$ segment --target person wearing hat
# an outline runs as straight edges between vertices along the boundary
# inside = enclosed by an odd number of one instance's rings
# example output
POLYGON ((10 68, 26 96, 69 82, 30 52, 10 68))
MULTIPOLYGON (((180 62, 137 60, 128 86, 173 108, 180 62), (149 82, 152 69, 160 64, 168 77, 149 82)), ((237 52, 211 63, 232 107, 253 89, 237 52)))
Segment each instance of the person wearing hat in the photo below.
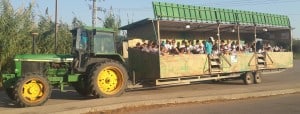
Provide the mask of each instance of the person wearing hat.
POLYGON ((208 39, 209 40, 205 42, 205 50, 206 54, 210 55, 211 54, 212 54, 213 41, 214 41, 213 37, 209 37, 208 39))

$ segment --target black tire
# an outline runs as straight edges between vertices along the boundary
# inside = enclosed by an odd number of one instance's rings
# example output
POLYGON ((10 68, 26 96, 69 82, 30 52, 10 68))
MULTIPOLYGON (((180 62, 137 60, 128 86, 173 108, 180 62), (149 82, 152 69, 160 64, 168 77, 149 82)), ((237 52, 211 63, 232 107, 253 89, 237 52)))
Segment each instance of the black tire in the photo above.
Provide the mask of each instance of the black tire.
POLYGON ((75 90, 81 95, 84 96, 88 96, 92 95, 90 89, 88 88, 89 86, 87 82, 88 82, 87 78, 88 77, 84 75, 83 77, 83 75, 79 77, 78 82, 73 82, 72 85, 75 90))
POLYGON ((111 60, 107 60, 95 65, 93 69, 91 70, 92 72, 89 79, 90 81, 90 88, 92 92, 93 95, 97 98, 114 97, 122 95, 124 93, 127 86, 128 76, 127 72, 124 66, 118 62, 116 61, 111 60))
POLYGON ((248 85, 253 84, 254 81, 252 72, 245 72, 247 73, 243 74, 243 76, 242 76, 244 84, 248 85))
POLYGON ((14 88, 5 88, 6 95, 12 100, 15 100, 14 92, 14 88))
POLYGON ((14 90, 15 99, 18 106, 19 105, 21 107, 25 107, 38 106, 42 105, 48 100, 51 95, 52 89, 47 78, 46 78, 41 75, 34 74, 30 74, 23 77, 18 80, 16 86, 14 90))
POLYGON ((256 84, 260 84, 262 82, 261 71, 257 71, 253 73, 254 83, 256 84))

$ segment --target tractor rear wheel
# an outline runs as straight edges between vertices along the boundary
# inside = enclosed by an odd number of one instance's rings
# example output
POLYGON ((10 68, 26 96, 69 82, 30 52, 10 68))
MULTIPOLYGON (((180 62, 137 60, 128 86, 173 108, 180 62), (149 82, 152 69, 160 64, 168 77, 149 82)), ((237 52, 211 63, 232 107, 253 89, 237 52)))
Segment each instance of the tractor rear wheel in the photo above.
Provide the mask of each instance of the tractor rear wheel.
POLYGON ((28 75, 23 77, 19 79, 16 85, 14 92, 16 102, 19 106, 24 107, 37 106, 42 105, 47 101, 51 94, 51 86, 50 86, 48 81, 47 78, 44 77, 40 75, 34 74, 30 74, 28 75))
POLYGON ((98 98, 101 97, 112 97, 119 96, 124 93, 126 86, 127 88, 128 75, 126 70, 124 66, 118 62, 116 61, 111 60, 107 60, 94 66, 93 70, 92 68, 92 73, 90 77, 90 86, 92 90, 91 90, 93 95, 98 98))

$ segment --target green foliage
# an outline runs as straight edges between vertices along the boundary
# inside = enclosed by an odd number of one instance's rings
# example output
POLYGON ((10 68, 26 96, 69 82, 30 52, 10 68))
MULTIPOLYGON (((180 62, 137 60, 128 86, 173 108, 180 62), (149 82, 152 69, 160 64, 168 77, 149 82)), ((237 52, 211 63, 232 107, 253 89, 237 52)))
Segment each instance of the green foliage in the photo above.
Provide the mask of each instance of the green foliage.
POLYGON ((77 17, 74 17, 72 21, 72 28, 75 28, 84 26, 83 22, 77 19, 77 17))
MULTIPOLYGON (((50 15, 49 17, 47 13, 45 16, 40 15, 38 21, 34 21, 34 16, 35 16, 33 11, 34 3, 31 3, 27 6, 14 9, 9 0, 0 0, 0 69, 1 73, 5 73, 14 71, 12 70, 14 64, 13 59, 16 54, 23 54, 32 52, 32 41, 33 37, 31 33, 36 32, 39 34, 35 38, 36 45, 35 52, 42 54, 50 53, 54 53, 55 49, 54 50, 55 40, 54 38, 55 34, 55 22, 51 20, 50 15)), ((71 35, 69 31, 69 25, 59 21, 58 34, 58 53, 63 54, 70 53, 71 49, 72 39, 71 35)))
MULTIPOLYGON (((55 44, 55 38, 54 40, 55 34, 55 22, 52 21, 49 17, 45 16, 40 16, 40 21, 38 24, 37 30, 39 34, 36 39, 36 46, 37 44, 36 52, 38 53, 42 53, 46 54, 55 53, 55 48, 54 50, 55 44)), ((60 24, 58 28, 58 53, 64 53, 62 54, 70 53, 72 41, 71 37, 72 37, 70 32, 69 31, 69 27, 68 25, 63 23, 64 22, 60 22, 60 24)))
POLYGON ((103 27, 107 28, 111 28, 115 30, 115 32, 116 30, 118 34, 119 32, 118 28, 121 26, 121 22, 120 18, 117 18, 114 14, 110 14, 106 16, 103 24, 103 27))
POLYGON ((11 62, 15 54, 20 53, 20 54, 29 52, 28 47, 30 48, 30 40, 27 40, 31 38, 31 37, 29 33, 32 31, 34 23, 32 20, 33 20, 32 12, 33 4, 31 4, 27 7, 14 10, 12 6, 9 2, 8 0, 1 0, 0 8, 2 8, 1 10, 0 23, 0 46, 1 50, 0 55, 1 53, 0 64, 0 70, 3 71, 8 71, 13 62, 11 62))

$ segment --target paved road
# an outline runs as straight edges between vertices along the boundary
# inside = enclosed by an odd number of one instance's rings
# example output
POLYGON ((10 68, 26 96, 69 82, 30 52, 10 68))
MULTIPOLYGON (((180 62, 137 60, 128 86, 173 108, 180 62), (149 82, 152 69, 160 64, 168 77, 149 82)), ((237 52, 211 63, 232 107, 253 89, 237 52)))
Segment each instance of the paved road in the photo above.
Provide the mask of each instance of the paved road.
POLYGON ((226 101, 222 102, 203 103, 195 104, 188 104, 174 105, 166 107, 146 108, 141 108, 137 110, 124 110, 119 114, 173 114, 224 114, 300 114, 300 107, 299 109, 300 103, 300 93, 296 94, 292 94, 279 96, 275 96, 264 98, 259 98, 243 100, 226 101))
MULTIPOLYGON (((131 91, 126 93, 120 97, 115 98, 95 99, 84 98, 79 95, 73 90, 69 90, 63 93, 56 91, 53 92, 52 96, 47 103, 43 106, 36 108, 40 109, 44 109, 45 112, 53 112, 54 109, 61 110, 66 110, 82 108, 93 107, 101 105, 104 106, 114 104, 118 104, 128 102, 132 102, 152 100, 156 100, 174 98, 200 97, 207 96, 217 95, 247 93, 264 91, 275 90, 287 89, 294 88, 300 88, 300 75, 300 61, 295 61, 294 68, 281 73, 264 75, 262 84, 244 85, 241 80, 221 82, 222 83, 215 84, 204 82, 197 84, 181 86, 172 87, 164 88, 160 88, 145 90, 135 91, 131 91), (54 108, 52 109, 50 107, 50 106, 54 108), (80 106, 77 105, 80 104, 80 106)), ((11 100, 8 99, 3 91, 0 91, 0 112, 4 112, 7 111, 11 112, 16 111, 17 113, 20 109, 15 107, 11 100)), ((24 110, 36 110, 33 108, 21 109, 24 110)))

